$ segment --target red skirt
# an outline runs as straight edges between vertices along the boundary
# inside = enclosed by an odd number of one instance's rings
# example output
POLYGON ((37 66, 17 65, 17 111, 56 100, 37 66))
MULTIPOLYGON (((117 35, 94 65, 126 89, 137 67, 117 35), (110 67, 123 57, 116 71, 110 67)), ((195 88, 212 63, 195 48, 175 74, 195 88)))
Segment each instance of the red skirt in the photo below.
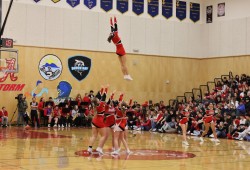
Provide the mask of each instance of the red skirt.
POLYGON ((92 123, 95 127, 99 128, 103 128, 107 126, 105 125, 104 120, 104 115, 98 115, 94 116, 94 118, 92 119, 92 123))
POLYGON ((109 115, 111 116, 107 116, 105 120, 105 126, 108 127, 112 127, 115 123, 115 119, 114 115, 109 115))
POLYGON ((186 124, 188 122, 188 118, 187 117, 183 117, 180 121, 179 123, 182 124, 186 124))
POLYGON ((116 47, 116 54, 120 56, 122 56, 126 55, 125 48, 124 50, 123 44, 117 44, 116 47))
POLYGON ((206 116, 208 117, 204 117, 203 120, 205 123, 210 123, 214 120, 213 116, 206 116))

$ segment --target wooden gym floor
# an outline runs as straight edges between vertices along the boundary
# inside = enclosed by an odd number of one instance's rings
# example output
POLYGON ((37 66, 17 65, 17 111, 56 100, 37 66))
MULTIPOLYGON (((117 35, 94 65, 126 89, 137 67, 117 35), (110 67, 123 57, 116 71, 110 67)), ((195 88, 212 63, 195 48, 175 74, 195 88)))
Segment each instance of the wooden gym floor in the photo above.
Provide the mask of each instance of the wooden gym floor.
POLYGON ((26 131, 21 127, 9 127, 7 128, 0 128, 0 170, 12 170, 16 169, 25 170, 53 170, 57 169, 80 170, 116 170, 120 169, 133 170, 162 170, 166 169, 177 170, 209 170, 220 169, 231 170, 250 169, 250 142, 227 140, 221 140, 221 144, 215 145, 208 137, 202 145, 196 137, 190 137, 189 142, 191 146, 187 147, 181 145, 182 138, 180 135, 172 134, 164 134, 145 132, 136 132, 136 135, 128 133, 128 142, 130 147, 133 152, 131 155, 126 155, 123 150, 118 158, 110 156, 111 148, 111 138, 109 138, 104 148, 105 155, 101 157, 97 155, 90 156, 86 154, 86 150, 91 133, 91 129, 73 128, 61 130, 50 128, 33 129, 26 131))

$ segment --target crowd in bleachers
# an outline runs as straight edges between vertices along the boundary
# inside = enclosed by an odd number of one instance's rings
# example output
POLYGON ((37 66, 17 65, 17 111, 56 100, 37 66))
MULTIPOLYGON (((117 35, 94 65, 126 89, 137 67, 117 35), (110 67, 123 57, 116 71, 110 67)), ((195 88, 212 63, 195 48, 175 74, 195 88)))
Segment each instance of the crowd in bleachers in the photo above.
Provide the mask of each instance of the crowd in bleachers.
MULTIPOLYGON (((186 105, 189 105, 190 116, 189 117, 187 133, 199 137, 204 129, 203 122, 203 118, 209 105, 213 104, 214 114, 214 122, 216 122, 216 133, 219 138, 223 138, 243 140, 250 140, 250 77, 244 74, 240 76, 236 75, 235 77, 224 77, 216 82, 215 88, 208 92, 201 98, 199 96, 195 98, 191 97, 182 101, 177 101, 177 100, 170 105, 166 106, 162 100, 158 104, 150 100, 140 104, 135 101, 129 105, 128 104, 126 113, 128 118, 127 123, 129 129, 139 131, 149 131, 163 133, 182 133, 179 124, 182 113, 186 107, 186 105)), ((47 102, 43 97, 38 103, 34 98, 30 104, 31 110, 30 121, 32 126, 38 126, 59 127, 63 128, 70 127, 91 127, 91 121, 94 115, 94 108, 91 102, 95 96, 92 90, 88 93, 85 93, 83 98, 79 93, 74 100, 66 100, 58 105, 56 106, 51 96, 47 102)), ((7 126, 6 109, 3 107, 0 113, 1 119, 3 121, 2 125, 6 127, 7 126)), ((209 137, 213 137, 212 131, 210 129, 207 135, 209 137)), ((16 124, 23 124, 19 119, 16 124)))
MULTIPOLYGON (((213 105, 215 114, 214 117, 214 122, 216 122, 216 133, 219 138, 223 138, 243 140, 250 140, 250 77, 244 74, 240 76, 236 75, 235 78, 231 77, 223 77, 222 81, 217 81, 214 89, 209 93, 207 91, 203 98, 196 97, 197 99, 190 97, 187 101, 175 102, 170 106, 165 107, 162 101, 153 105, 146 103, 142 105, 142 112, 136 113, 136 116, 130 118, 128 123, 131 129, 144 130, 148 130, 161 133, 182 133, 179 125, 179 121, 186 105, 190 105, 189 110, 190 114, 187 133, 196 136, 200 136, 202 131, 204 130, 203 123, 203 118, 209 105, 213 105)), ((212 130, 210 129, 207 134, 208 137, 213 137, 212 130)))

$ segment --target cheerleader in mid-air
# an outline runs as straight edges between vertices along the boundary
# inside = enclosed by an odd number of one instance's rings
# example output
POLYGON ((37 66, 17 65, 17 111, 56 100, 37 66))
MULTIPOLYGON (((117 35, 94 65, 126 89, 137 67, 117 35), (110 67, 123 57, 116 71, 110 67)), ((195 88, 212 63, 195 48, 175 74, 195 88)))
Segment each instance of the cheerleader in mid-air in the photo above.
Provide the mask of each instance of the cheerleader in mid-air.
POLYGON ((113 42, 116 46, 116 54, 118 55, 121 66, 121 67, 124 77, 125 80, 133 80, 131 76, 129 75, 128 70, 126 64, 126 53, 123 45, 121 41, 121 39, 118 34, 118 29, 116 17, 114 17, 114 25, 112 19, 113 18, 110 18, 111 32, 108 38, 108 42, 110 43, 112 39, 113 42))

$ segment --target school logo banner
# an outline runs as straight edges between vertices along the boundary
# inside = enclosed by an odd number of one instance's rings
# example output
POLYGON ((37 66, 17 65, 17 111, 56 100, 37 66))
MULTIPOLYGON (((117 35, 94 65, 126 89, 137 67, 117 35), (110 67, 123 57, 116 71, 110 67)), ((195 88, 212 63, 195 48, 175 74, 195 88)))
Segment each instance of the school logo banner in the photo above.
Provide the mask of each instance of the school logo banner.
POLYGON ((159 0, 148 0, 148 14, 153 17, 157 16, 159 12, 159 0))
POLYGON ((90 71, 91 67, 91 59, 84 56, 73 56, 68 59, 68 66, 69 70, 73 76, 75 78, 79 81, 81 81, 87 77, 90 71))
POLYGON ((61 0, 52 0, 52 2, 56 3, 60 1, 61 0))
POLYGON ((84 0, 84 5, 88 7, 90 9, 94 8, 96 5, 96 0, 84 0))
POLYGON ((100 4, 101 2, 101 8, 105 11, 107 12, 111 10, 112 8, 113 10, 113 0, 101 0, 100 4))
POLYGON ((61 75, 62 71, 62 64, 60 60, 57 56, 52 54, 47 54, 49 55, 46 55, 40 60, 39 65, 39 71, 41 76, 46 80, 54 80, 58 78, 61 75))
POLYGON ((200 4, 198 3, 194 3, 190 2, 190 19, 194 22, 196 22, 200 20, 200 4))
POLYGON ((80 4, 80 0, 67 0, 67 2, 70 6, 74 8, 75 7, 80 4))
POLYGON ((132 10, 135 14, 139 15, 143 13, 144 11, 144 0, 133 0, 132 3, 132 10))
POLYGON ((207 6, 206 9, 206 23, 212 23, 213 21, 213 6, 207 6))
POLYGON ((173 13, 173 0, 162 0, 162 15, 166 18, 168 19, 172 17, 173 13))
POLYGON ((185 1, 181 1, 177 0, 176 3, 176 17, 181 21, 185 19, 186 19, 186 12, 187 6, 185 1))
POLYGON ((117 10, 122 13, 124 13, 128 11, 128 0, 117 0, 117 10))

